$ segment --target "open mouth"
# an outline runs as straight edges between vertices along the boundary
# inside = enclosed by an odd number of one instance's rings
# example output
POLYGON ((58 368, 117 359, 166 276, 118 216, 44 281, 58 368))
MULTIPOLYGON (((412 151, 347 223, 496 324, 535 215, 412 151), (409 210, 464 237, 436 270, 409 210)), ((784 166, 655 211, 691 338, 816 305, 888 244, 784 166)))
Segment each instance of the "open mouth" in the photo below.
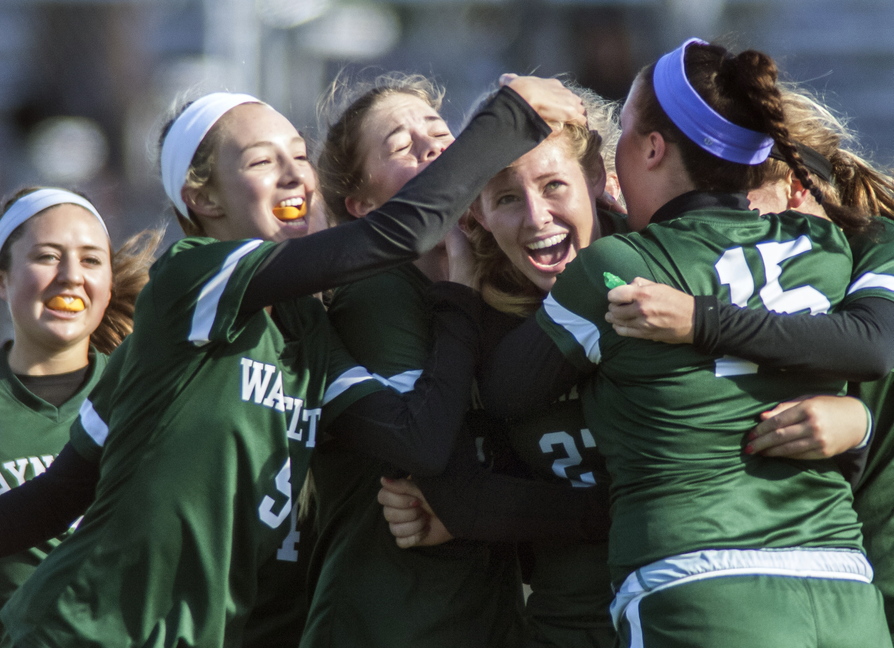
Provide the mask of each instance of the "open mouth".
POLYGON ((273 213, 276 218, 282 221, 293 221, 305 217, 307 213, 307 201, 301 197, 295 197, 283 201, 273 208, 273 213))
POLYGON ((535 266, 545 269, 550 269, 563 263, 567 258, 571 249, 572 241, 568 231, 526 245, 527 254, 535 266))
POLYGON ((85 310, 85 303, 80 297, 56 295, 49 300, 45 304, 49 309, 66 312, 79 312, 85 310))

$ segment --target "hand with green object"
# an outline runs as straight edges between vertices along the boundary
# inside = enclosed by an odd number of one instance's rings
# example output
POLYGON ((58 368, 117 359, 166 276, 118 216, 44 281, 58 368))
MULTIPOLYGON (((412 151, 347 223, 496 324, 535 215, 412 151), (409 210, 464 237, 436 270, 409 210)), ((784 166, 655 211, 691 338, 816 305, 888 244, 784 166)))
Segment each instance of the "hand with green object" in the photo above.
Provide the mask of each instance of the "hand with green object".
POLYGON ((613 289, 628 284, 624 280, 617 276, 609 272, 605 272, 603 273, 605 284, 609 289, 613 289))

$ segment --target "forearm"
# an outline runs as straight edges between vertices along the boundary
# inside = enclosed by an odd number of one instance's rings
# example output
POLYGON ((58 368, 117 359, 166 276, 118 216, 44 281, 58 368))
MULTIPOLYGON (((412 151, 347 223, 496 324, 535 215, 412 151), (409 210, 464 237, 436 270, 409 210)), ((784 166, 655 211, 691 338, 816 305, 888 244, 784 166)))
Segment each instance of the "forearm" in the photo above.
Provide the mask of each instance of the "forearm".
POLYGON ((696 297, 694 339, 695 346, 704 353, 736 355, 764 366, 832 374, 851 381, 875 380, 885 376, 894 366, 894 302, 881 298, 867 298, 853 301, 842 312, 826 315, 786 315, 742 308, 721 302, 712 296, 696 297))
POLYGON ((96 485, 99 479, 99 466, 81 457, 70 444, 66 444, 59 455, 44 473, 5 493, 0 498, 0 556, 6 556, 22 551, 59 535, 67 530, 75 520, 85 512, 94 498, 96 485))
POLYGON ((296 296, 306 295, 358 280, 369 275, 414 259, 440 242, 493 175, 533 148, 551 132, 550 128, 522 98, 509 88, 503 88, 489 105, 475 116, 452 145, 383 206, 361 219, 301 238, 280 243, 253 278, 243 305, 243 311, 251 312, 269 304, 296 296))
POLYGON ((469 436, 463 435, 443 474, 432 478, 415 478, 427 501, 445 526, 455 537, 494 542, 559 541, 581 542, 607 539, 609 524, 607 486, 599 485, 589 488, 575 488, 568 485, 523 479, 494 473, 486 469, 477 461, 474 442, 469 436))
POLYGON ((404 394, 385 390, 368 395, 351 405, 334 420, 327 431, 343 445, 383 460, 415 476, 440 474, 446 465, 465 414, 471 405, 472 387, 480 346, 482 303, 476 292, 463 286, 444 282, 431 286, 428 295, 432 302, 432 316, 435 334, 433 349, 413 390, 404 394))
POLYGON ((512 418, 543 409, 570 390, 580 380, 580 373, 565 357, 549 336, 540 327, 534 318, 530 318, 509 333, 491 349, 486 349, 479 384, 483 404, 488 413, 499 418, 512 418))

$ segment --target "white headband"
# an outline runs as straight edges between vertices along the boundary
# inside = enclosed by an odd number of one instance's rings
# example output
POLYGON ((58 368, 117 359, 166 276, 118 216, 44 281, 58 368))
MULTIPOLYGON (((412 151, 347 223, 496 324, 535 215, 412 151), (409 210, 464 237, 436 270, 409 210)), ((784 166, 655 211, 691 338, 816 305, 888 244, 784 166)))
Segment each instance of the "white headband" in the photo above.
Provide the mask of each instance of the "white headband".
POLYGON ((51 207, 63 204, 73 204, 84 208, 96 217, 108 237, 108 231, 103 219, 93 205, 87 200, 81 196, 72 192, 60 189, 47 188, 35 191, 18 198, 0 218, 0 250, 14 230, 32 217, 51 207))
POLYGON ((237 105, 248 103, 264 103, 250 95, 225 92, 218 92, 206 95, 191 103, 174 121, 163 142, 161 156, 161 173, 164 190, 168 197, 184 217, 189 218, 189 213, 181 195, 182 189, 195 153, 207 133, 222 116, 237 105))

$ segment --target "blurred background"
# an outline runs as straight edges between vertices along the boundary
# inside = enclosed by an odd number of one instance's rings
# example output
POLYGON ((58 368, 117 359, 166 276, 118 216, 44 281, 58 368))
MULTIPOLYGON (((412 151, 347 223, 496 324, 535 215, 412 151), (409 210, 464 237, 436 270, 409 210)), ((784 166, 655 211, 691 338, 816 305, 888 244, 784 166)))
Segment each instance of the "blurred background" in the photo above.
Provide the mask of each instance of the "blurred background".
POLYGON ((849 119, 871 158, 886 166, 894 164, 894 3, 889 0, 376 0, 1 0, 0 5, 0 191, 4 196, 25 185, 54 184, 83 190, 106 216, 115 246, 136 230, 168 222, 170 240, 180 235, 156 177, 156 143, 160 122, 174 100, 219 88, 256 94, 290 118, 312 141, 318 133, 315 100, 344 67, 361 76, 394 69, 431 75, 447 87, 446 119, 456 128, 477 96, 506 71, 551 75, 564 73, 605 96, 622 100, 637 69, 689 37, 720 38, 735 50, 754 47, 774 56, 788 79, 806 83, 849 119))

